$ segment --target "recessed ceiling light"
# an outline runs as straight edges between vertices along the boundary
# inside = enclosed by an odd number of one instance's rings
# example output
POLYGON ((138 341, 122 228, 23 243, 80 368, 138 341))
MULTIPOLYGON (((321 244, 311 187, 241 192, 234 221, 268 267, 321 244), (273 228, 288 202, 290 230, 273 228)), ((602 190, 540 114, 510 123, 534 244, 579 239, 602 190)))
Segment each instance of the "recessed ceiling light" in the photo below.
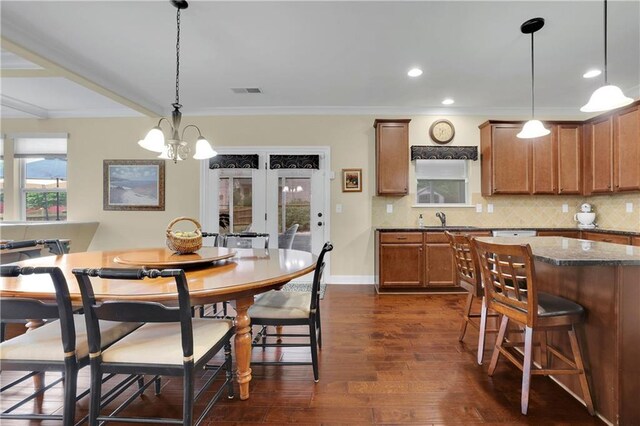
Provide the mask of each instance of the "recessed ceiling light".
POLYGON ((450 105, 455 103, 455 101, 454 100, 450 98, 447 98, 442 101, 443 106, 444 105, 450 105))
POLYGON ((583 74, 583 78, 593 78, 597 76, 601 75, 602 71, 598 69, 593 69, 588 71, 583 74))
POLYGON ((411 77, 417 77, 423 74, 423 72, 421 69, 417 68, 413 68, 409 70, 407 74, 411 77))

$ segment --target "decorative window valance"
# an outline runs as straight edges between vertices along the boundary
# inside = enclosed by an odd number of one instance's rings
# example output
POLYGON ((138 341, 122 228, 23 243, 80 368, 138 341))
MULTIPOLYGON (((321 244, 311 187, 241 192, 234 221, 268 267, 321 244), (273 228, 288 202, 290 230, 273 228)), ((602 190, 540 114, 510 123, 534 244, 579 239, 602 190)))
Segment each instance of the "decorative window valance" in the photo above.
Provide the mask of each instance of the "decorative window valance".
POLYGON ((319 155, 270 155, 269 166, 270 169, 319 169, 319 155))
POLYGON ((411 146, 411 160, 424 159, 454 159, 471 160, 476 161, 478 158, 478 150, 477 146, 411 146))
POLYGON ((243 154, 241 155, 217 155, 209 160, 209 169, 259 169, 259 155, 255 154, 243 154))

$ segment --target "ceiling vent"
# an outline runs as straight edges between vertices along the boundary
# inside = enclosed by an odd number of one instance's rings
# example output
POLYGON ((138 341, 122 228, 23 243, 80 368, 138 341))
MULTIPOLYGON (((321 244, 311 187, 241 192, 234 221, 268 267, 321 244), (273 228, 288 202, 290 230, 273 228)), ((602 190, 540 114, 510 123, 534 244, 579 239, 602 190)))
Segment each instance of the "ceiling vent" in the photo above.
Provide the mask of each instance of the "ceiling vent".
POLYGON ((261 94, 262 90, 259 88, 231 88, 232 92, 238 94, 261 94))

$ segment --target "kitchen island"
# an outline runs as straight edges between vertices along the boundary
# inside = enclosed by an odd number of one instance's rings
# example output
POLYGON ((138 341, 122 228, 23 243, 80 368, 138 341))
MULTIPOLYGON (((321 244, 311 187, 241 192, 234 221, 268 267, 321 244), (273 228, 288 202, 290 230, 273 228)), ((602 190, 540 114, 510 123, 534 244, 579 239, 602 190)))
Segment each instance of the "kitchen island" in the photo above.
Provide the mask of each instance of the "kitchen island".
MULTIPOLYGON (((615 425, 640 425, 640 247, 559 237, 536 237, 514 238, 480 237, 482 241, 509 244, 530 243, 535 260, 534 264, 539 290, 570 299, 583 306, 586 312, 586 320, 580 331, 586 367, 590 376, 590 383, 596 411, 601 418, 615 425)), ((577 377, 564 375, 552 378, 577 397, 582 395, 577 377)), ((571 353, 568 338, 564 333, 553 333, 549 335, 553 344, 562 348, 567 353, 571 353)))

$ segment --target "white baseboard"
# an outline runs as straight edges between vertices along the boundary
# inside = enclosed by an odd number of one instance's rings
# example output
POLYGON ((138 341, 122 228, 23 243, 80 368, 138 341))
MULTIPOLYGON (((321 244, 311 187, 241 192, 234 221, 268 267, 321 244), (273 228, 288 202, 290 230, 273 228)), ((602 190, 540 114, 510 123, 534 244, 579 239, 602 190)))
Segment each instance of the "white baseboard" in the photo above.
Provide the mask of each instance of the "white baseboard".
POLYGON ((336 284, 363 285, 373 285, 375 282, 373 275, 331 275, 326 278, 326 282, 331 285, 336 284))

